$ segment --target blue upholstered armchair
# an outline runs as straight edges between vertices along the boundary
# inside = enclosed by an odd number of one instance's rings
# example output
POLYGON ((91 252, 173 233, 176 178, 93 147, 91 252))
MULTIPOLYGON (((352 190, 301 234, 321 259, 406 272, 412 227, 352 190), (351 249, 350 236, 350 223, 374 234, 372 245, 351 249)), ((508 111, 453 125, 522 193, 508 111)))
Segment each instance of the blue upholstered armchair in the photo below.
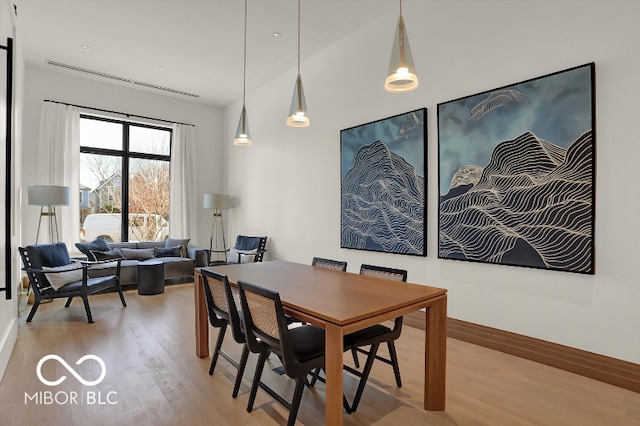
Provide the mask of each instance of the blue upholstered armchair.
POLYGON ((31 322, 42 300, 61 298, 68 298, 64 307, 68 307, 75 296, 82 297, 89 324, 94 322, 92 316, 87 296, 115 286, 121 299, 122 305, 126 307, 126 303, 119 280, 120 270, 120 260, 111 261, 117 263, 116 274, 97 278, 89 278, 87 271, 92 264, 105 262, 80 262, 71 260, 65 243, 56 243, 26 246, 26 248, 18 247, 24 265, 23 269, 27 275, 35 297, 34 303, 26 321, 31 322))
POLYGON ((250 236, 238 235, 234 247, 230 249, 227 261, 227 263, 241 263, 262 262, 264 254, 266 251, 267 236, 250 236))

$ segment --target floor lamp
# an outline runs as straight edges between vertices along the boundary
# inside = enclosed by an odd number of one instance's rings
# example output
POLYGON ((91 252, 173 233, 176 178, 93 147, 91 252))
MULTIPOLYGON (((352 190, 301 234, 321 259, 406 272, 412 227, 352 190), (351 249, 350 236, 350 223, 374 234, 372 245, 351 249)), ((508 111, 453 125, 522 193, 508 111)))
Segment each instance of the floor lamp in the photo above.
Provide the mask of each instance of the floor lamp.
POLYGON ((213 217, 210 240, 210 262, 220 262, 218 256, 221 252, 224 257, 224 263, 227 259, 227 251, 224 229, 222 210, 229 208, 229 196, 222 194, 204 194, 203 207, 206 209, 213 209, 213 217), (215 261, 211 261, 211 254, 216 253, 215 261), (222 240, 222 247, 220 247, 220 240, 222 240))
POLYGON ((48 220, 49 242, 52 243, 60 241, 56 212, 56 206, 66 206, 70 205, 70 188, 65 186, 47 185, 28 185, 28 204, 41 206, 36 238, 36 245, 38 242, 41 228, 42 218, 47 216, 48 220))

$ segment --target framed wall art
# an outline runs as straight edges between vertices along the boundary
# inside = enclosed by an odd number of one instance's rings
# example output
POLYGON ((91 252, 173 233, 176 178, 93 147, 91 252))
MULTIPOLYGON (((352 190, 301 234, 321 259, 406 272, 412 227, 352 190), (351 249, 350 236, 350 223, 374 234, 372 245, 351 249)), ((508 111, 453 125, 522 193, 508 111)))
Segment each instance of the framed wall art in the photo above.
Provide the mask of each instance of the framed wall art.
POLYGON ((595 64, 591 63, 504 87, 443 103, 438 105, 439 163, 438 258, 455 259, 590 274, 594 274, 595 173, 595 64))
POLYGON ((426 232, 425 215, 426 138, 426 107, 413 111, 342 130, 340 135, 341 143, 341 247, 390 253, 426 256, 425 236, 426 232))

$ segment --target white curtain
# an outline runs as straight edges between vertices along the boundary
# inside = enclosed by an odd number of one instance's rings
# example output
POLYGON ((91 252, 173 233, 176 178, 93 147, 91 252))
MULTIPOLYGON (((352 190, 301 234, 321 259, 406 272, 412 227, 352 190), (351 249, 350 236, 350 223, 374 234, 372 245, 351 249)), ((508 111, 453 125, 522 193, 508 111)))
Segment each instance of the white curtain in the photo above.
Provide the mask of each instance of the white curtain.
POLYGON ((174 124, 173 129, 171 157, 169 231, 171 238, 194 238, 195 232, 195 196, 194 192, 195 158, 195 130, 194 126, 189 125, 174 124))
MULTIPOLYGON (((79 241, 80 220, 79 213, 79 133, 80 113, 77 107, 51 102, 42 102, 39 140, 39 175, 36 184, 69 186, 71 191, 70 206, 55 207, 58 221, 60 241, 65 242, 69 250, 75 250, 74 244, 79 241)), ((41 231, 41 235, 47 235, 46 231, 41 231)), ((43 219, 42 226, 46 225, 43 219)))

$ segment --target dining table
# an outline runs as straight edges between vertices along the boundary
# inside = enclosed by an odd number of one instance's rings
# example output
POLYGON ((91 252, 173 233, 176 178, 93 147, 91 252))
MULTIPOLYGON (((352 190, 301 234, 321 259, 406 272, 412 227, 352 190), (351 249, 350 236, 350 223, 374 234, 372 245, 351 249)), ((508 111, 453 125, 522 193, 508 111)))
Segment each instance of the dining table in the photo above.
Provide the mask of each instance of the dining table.
MULTIPOLYGON (((447 295, 446 289, 397 281, 279 260, 254 263, 234 264, 207 267, 228 276, 231 285, 235 287, 240 280, 270 289, 279 293, 286 314, 325 330, 326 425, 343 425, 343 335, 420 310, 425 308, 424 375, 424 389, 423 402, 425 410, 444 411, 445 405, 447 295)), ((209 356, 209 323, 200 268, 196 268, 194 279, 196 354, 200 358, 209 356)))

